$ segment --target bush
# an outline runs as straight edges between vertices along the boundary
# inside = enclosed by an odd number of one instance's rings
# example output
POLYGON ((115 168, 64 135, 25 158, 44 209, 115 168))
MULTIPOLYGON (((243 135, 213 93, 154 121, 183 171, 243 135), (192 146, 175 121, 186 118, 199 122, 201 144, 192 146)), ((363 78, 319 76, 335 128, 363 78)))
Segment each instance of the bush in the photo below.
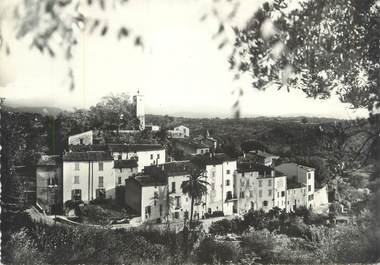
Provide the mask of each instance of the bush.
POLYGON ((230 242, 218 242, 211 238, 205 238, 200 244, 196 252, 197 258, 200 263, 204 263, 213 264, 217 262, 220 263, 225 263, 229 261, 236 261, 240 255, 240 247, 236 243, 230 242))
POLYGON ((241 234, 247 227, 244 221, 240 219, 236 218, 231 220, 226 219, 218 220, 220 221, 213 222, 209 228, 209 232, 213 235, 225 235, 229 233, 241 234))

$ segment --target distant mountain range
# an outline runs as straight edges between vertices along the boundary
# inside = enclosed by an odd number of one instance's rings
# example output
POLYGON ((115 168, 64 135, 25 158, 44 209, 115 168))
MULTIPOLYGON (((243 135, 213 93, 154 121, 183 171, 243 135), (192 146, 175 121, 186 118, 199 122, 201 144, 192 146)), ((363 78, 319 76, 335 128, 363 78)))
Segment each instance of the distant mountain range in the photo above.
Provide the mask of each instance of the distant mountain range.
POLYGON ((35 113, 40 114, 46 116, 56 116, 63 111, 62 109, 55 107, 49 107, 45 106, 37 107, 32 107, 24 106, 26 107, 17 106, 13 106, 5 105, 4 107, 3 105, 3 110, 15 112, 20 112, 35 113))

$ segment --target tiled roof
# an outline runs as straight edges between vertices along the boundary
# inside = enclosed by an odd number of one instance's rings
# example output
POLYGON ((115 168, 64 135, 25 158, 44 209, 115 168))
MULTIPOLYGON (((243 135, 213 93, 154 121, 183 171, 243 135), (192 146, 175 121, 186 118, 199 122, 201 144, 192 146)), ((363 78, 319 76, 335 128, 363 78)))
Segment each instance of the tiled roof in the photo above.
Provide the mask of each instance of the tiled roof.
POLYGON ((114 163, 114 168, 137 168, 138 166, 138 164, 136 160, 134 159, 130 159, 128 160, 115 160, 114 163))
POLYGON ((108 146, 103 144, 96 144, 92 145, 69 145, 69 150, 73 151, 74 152, 79 152, 96 151, 108 151, 108 146))
POLYGON ((44 155, 38 160, 37 165, 38 166, 59 166, 62 162, 62 157, 59 155, 44 155))
POLYGON ((148 151, 160 150, 164 149, 164 147, 160 145, 156 144, 109 144, 109 150, 112 152, 129 152, 148 151))
POLYGON ((274 168, 260 164, 256 163, 246 162, 242 162, 244 163, 238 163, 237 166, 237 172, 241 173, 242 172, 258 172, 259 174, 259 178, 268 178, 272 176, 272 171, 274 171, 274 177, 276 177, 285 176, 280 172, 275 170, 274 168))
POLYGON ((210 153, 207 154, 194 156, 190 161, 196 165, 203 167, 207 165, 214 165, 221 164, 228 161, 234 161, 236 160, 229 157, 229 156, 223 153, 219 153, 214 154, 214 155, 210 153))
POLYGON ((191 167, 195 167, 194 166, 190 161, 173 161, 175 162, 170 162, 163 164, 160 165, 163 170, 165 175, 168 176, 177 176, 189 174, 190 170, 191 167))
POLYGON ((149 175, 138 175, 140 176, 136 176, 135 179, 141 186, 162 186, 167 185, 167 178, 161 176, 161 177, 149 175))
POLYGON ((89 151, 87 152, 72 152, 66 153, 63 157, 63 161, 112 161, 113 159, 107 152, 99 151, 89 151))

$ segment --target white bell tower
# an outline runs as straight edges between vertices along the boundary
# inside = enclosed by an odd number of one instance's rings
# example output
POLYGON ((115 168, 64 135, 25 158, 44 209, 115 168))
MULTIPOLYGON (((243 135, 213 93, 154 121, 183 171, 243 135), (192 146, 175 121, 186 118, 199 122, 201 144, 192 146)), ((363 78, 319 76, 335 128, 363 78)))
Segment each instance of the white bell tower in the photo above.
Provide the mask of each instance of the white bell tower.
POLYGON ((140 121, 139 129, 142 130, 146 129, 145 128, 145 117, 144 104, 143 95, 139 93, 141 92, 138 90, 136 95, 133 97, 133 101, 136 109, 136 115, 137 117, 140 121))

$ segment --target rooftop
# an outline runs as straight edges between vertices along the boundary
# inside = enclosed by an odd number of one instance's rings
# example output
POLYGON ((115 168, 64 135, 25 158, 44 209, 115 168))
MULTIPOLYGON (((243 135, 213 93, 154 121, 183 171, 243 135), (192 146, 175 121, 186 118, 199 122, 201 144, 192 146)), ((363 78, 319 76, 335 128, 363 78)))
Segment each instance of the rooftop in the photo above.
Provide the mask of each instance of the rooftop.
POLYGON ((165 175, 168 176, 176 176, 189 174, 189 172, 190 168, 194 166, 189 160, 185 160, 187 161, 176 161, 170 162, 163 164, 160 165, 163 170, 165 175))
POLYGON ((139 175, 134 178, 141 186, 162 186, 167 185, 167 178, 156 176, 149 175, 143 174, 145 175, 139 175))
POLYGON ((192 163, 199 166, 204 167, 207 165, 214 165, 221 164, 225 162, 229 162, 236 161, 235 159, 231 158, 227 155, 223 153, 216 153, 214 154, 210 153, 206 153, 206 154, 194 156, 191 160, 192 163))
POLYGON ((108 146, 104 144, 96 144, 92 145, 69 145, 69 150, 73 151, 74 152, 79 152, 96 151, 108 151, 108 146))
POLYGON ((138 166, 138 164, 136 160, 134 159, 130 159, 128 160, 115 160, 114 163, 114 168, 137 168, 138 166))
POLYGON ((110 151, 113 152, 132 152, 147 151, 162 150, 165 148, 164 147, 158 144, 109 144, 108 146, 110 151))
POLYGON ((261 157, 266 158, 278 159, 279 157, 275 155, 268 153, 264 151, 258 150, 252 150, 254 151, 249 151, 249 154, 253 154, 261 157))
POLYGON ((101 151, 88 151, 86 152, 72 152, 66 153, 63 157, 63 161, 112 161, 113 159, 107 152, 101 151))
POLYGON ((237 166, 237 172, 241 173, 244 172, 258 172, 259 174, 259 178, 267 178, 272 177, 272 171, 274 171, 274 177, 279 177, 284 176, 281 172, 277 171, 272 167, 267 166, 260 164, 249 162, 245 162, 241 163, 238 163, 237 166))
POLYGON ((303 169, 307 171, 315 171, 315 168, 310 167, 302 165, 301 165, 294 163, 285 163, 278 166, 286 165, 289 165, 297 167, 303 169))

